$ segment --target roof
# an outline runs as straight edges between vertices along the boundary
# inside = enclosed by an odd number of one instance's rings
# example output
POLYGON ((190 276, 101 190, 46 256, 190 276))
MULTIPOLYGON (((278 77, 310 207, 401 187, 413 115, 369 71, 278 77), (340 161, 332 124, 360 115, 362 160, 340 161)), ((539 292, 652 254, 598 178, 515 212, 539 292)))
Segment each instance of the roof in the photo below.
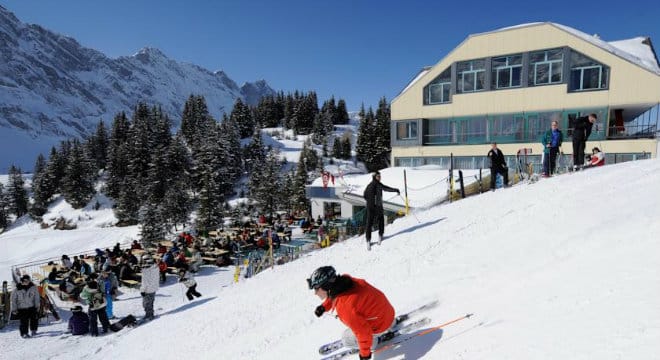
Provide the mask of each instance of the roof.
POLYGON ((594 45, 612 54, 622 58, 655 74, 660 76, 660 66, 656 55, 648 37, 636 37, 631 39, 609 42, 604 41, 597 35, 590 35, 576 29, 560 24, 549 22, 535 22, 507 27, 484 33, 470 35, 470 37, 528 27, 547 25, 555 27, 594 45))
MULTIPOLYGON (((533 22, 506 27, 487 32, 468 35, 470 36, 456 47, 459 47, 471 37, 535 26, 550 25, 564 31, 569 33, 606 51, 624 59, 653 73, 660 76, 660 64, 649 37, 637 37, 630 39, 608 42, 603 40, 597 35, 590 35, 576 29, 560 24, 549 22, 533 22)), ((431 67, 424 67, 406 86, 395 98, 401 95, 425 75, 430 71, 431 67)))

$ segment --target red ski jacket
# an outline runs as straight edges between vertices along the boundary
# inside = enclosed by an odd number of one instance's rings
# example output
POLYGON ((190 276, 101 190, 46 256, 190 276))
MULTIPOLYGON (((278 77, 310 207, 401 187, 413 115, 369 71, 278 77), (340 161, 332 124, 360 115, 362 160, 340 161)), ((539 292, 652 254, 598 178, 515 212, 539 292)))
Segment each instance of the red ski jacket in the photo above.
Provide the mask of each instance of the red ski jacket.
POLYGON ((334 308, 340 320, 352 330, 356 337, 360 351, 360 355, 364 356, 368 356, 371 352, 374 334, 385 332, 393 323, 395 315, 395 310, 382 292, 362 279, 351 277, 354 285, 348 290, 339 294, 334 299, 326 298, 323 304, 326 311, 330 311, 334 308))

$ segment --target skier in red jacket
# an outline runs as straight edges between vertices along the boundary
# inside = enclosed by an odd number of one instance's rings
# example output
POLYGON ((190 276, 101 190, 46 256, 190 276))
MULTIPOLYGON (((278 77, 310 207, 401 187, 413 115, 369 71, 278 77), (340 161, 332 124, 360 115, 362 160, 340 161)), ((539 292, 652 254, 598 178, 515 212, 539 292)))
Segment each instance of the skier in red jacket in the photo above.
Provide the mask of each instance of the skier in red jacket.
POLYGON ((360 360, 371 359, 371 350, 377 342, 377 337, 387 332, 395 324, 395 310, 382 292, 362 279, 354 278, 347 274, 338 275, 332 266, 323 266, 314 271, 309 279, 307 279, 308 285, 324 303, 315 309, 315 314, 318 318, 326 312, 334 310, 341 321, 348 326, 342 337, 344 346, 351 348, 359 348, 360 360))

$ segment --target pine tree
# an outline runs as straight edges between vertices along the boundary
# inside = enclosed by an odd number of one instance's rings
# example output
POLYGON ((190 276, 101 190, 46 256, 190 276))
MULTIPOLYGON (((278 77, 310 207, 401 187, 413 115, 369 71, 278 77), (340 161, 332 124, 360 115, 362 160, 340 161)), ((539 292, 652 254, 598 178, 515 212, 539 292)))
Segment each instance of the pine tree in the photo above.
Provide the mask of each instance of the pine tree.
POLYGON ((365 114, 362 106, 360 113, 361 118, 356 149, 358 160, 362 160, 369 171, 375 171, 387 166, 387 153, 390 148, 386 149, 384 144, 389 143, 385 138, 389 132, 382 129, 385 122, 377 123, 371 107, 365 114))
POLYGON ((0 234, 9 225, 9 221, 8 217, 9 213, 9 204, 4 189, 4 185, 0 182, 0 234))
POLYGON ((351 132, 347 132, 342 136, 341 145, 342 149, 340 158, 348 160, 349 159, 351 159, 352 155, 351 132))
POLYGON ((127 142, 130 125, 125 113, 122 112, 116 115, 113 121, 112 129, 109 141, 107 156, 108 161, 107 166, 107 170, 106 193, 114 199, 118 199, 124 185, 124 181, 128 175, 128 160, 129 153, 127 142))
POLYGON ((44 191, 47 186, 46 182, 48 181, 47 167, 47 163, 43 155, 39 154, 36 161, 32 181, 32 186, 33 202, 30 206, 29 212, 33 218, 38 219, 47 211, 48 202, 50 197, 44 198, 48 194, 44 191))
POLYGON ((302 214, 307 215, 309 208, 309 201, 307 197, 306 191, 306 187, 308 179, 308 173, 305 165, 303 161, 299 161, 295 175, 295 178, 293 182, 293 187, 291 193, 291 197, 292 207, 293 211, 302 214))
POLYGON ((202 187, 199 196, 199 205, 197 213, 196 225, 198 232, 203 234, 209 231, 217 229, 221 223, 223 215, 223 197, 218 195, 220 192, 218 188, 214 174, 210 173, 205 173, 202 179, 202 187))
POLYGON ((375 115, 375 121, 376 127, 375 131, 376 137, 375 141, 376 157, 376 162, 379 168, 384 168, 388 166, 389 160, 389 154, 391 150, 390 125, 391 127, 390 107, 385 97, 382 97, 379 101, 378 108, 375 115))
POLYGON ((94 193, 93 180, 94 182, 94 172, 90 160, 86 157, 81 144, 76 139, 71 149, 67 163, 66 171, 61 186, 63 196, 72 207, 76 209, 84 207, 91 198, 94 193))
POLYGON ((258 203, 258 207, 262 214, 267 214, 271 219, 278 206, 281 198, 280 192, 282 191, 282 181, 280 173, 281 165, 278 152, 274 150, 271 150, 262 164, 250 174, 250 180, 249 185, 251 197, 258 203))
POLYGON ((9 206, 9 212, 15 214, 17 218, 26 214, 28 210, 28 197, 23 178, 21 169, 11 164, 9 171, 9 180, 7 188, 7 195, 9 206))
POLYGON ((349 118, 347 110, 345 101, 343 99, 339 99, 336 109, 335 116, 333 120, 333 124, 335 124, 344 125, 349 123, 349 118))
POLYGON ((264 163, 266 156, 266 152, 263 143, 260 130, 256 130, 253 135, 250 143, 245 148, 245 157, 244 155, 245 163, 245 169, 248 174, 256 170, 259 165, 264 163))
POLYGON ((254 133, 256 127, 250 110, 248 106, 243 104, 242 100, 238 98, 235 103, 230 116, 231 120, 238 125, 239 133, 242 138, 246 138, 250 136, 254 133))
POLYGON ((89 157, 92 161, 95 170, 106 169, 106 161, 108 153, 109 140, 105 126, 102 120, 98 123, 95 134, 89 137, 86 143, 86 146, 89 157))
POLYGON ((155 203, 149 201, 139 208, 139 219, 141 241, 148 247, 155 247, 156 243, 165 238, 166 232, 166 226, 162 212, 162 207, 155 203))
POLYGON ((334 158, 338 158, 339 159, 343 158, 343 150, 341 140, 338 136, 334 138, 332 153, 334 158))

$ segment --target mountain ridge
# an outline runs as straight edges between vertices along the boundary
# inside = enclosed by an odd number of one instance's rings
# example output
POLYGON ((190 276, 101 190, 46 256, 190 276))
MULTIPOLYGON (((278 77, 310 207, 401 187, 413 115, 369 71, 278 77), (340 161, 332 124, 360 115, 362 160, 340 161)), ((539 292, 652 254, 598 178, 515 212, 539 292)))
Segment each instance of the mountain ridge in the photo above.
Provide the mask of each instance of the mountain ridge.
POLYGON ((100 119, 109 125, 113 117, 120 111, 130 113, 139 101, 159 106, 170 118, 174 127, 178 127, 184 103, 191 94, 204 95, 210 114, 217 119, 230 110, 238 98, 249 104, 256 104, 263 96, 276 94, 263 78, 253 83, 247 82, 240 86, 223 71, 211 71, 195 64, 177 61, 168 57, 162 50, 146 46, 129 56, 120 56, 113 59, 97 50, 85 47, 73 38, 49 30, 39 25, 23 23, 10 11, 0 5, 0 128, 6 136, 33 140, 26 142, 10 141, 12 148, 0 144, 0 153, 16 153, 15 147, 19 146, 20 153, 29 152, 31 160, 27 163, 22 159, 0 157, 0 173, 13 161, 24 167, 31 166, 40 151, 34 152, 31 148, 40 147, 39 140, 54 144, 71 137, 83 137, 93 132, 100 119))

